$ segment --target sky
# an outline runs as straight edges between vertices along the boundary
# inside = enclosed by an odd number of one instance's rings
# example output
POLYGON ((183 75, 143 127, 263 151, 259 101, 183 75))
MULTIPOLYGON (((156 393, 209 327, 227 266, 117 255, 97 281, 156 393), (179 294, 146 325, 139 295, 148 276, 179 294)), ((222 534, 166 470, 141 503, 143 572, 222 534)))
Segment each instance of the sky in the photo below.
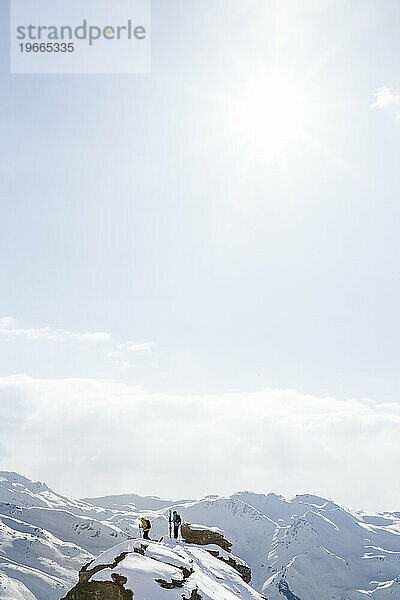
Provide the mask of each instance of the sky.
POLYGON ((152 2, 152 73, 147 75, 9 75, 9 6, 0 0, 0 274, 0 469, 21 472, 73 497, 132 491, 178 498, 246 489, 286 494, 317 493, 356 507, 399 510, 400 358, 399 196, 400 190, 400 4, 391 0, 246 0, 173 0, 152 2))

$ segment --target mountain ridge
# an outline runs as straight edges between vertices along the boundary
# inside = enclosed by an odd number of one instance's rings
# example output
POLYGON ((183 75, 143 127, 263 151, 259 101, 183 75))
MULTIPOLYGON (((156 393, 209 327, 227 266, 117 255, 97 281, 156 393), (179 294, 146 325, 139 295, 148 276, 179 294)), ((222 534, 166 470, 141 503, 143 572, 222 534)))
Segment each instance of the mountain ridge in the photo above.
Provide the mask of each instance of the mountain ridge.
POLYGON ((78 571, 82 566, 117 544, 139 537, 139 517, 146 516, 152 520, 151 537, 157 539, 168 536, 168 511, 176 508, 185 521, 222 529, 232 545, 232 552, 250 565, 252 572, 251 586, 269 600, 389 600, 400 596, 400 512, 371 513, 361 510, 349 510, 331 500, 310 494, 299 494, 290 499, 276 494, 257 494, 250 491, 236 492, 230 496, 212 495, 200 499, 170 500, 152 496, 147 497, 132 493, 91 498, 74 499, 55 492, 44 483, 34 482, 17 473, 2 471, 0 475, 0 600, 44 600, 59 600, 76 581, 78 571))

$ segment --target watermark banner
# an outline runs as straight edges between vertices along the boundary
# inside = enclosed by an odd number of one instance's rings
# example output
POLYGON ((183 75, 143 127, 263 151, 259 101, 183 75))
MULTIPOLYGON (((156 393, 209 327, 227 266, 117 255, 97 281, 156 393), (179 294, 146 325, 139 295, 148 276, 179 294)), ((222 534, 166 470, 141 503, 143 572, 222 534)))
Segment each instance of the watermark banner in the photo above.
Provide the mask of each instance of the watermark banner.
POLYGON ((11 73, 22 74, 121 74, 149 73, 151 68, 150 11, 150 0, 11 0, 11 22, 10 41, 11 73))

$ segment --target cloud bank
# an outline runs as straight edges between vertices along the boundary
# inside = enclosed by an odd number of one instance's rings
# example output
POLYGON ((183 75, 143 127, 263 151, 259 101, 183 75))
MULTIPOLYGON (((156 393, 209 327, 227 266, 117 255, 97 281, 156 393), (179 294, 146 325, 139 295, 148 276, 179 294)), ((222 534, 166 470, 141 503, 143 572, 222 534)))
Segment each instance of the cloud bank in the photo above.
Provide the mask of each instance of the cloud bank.
POLYGON ((199 496, 209 493, 227 493, 241 489, 288 494, 309 492, 331 497, 350 506, 389 509, 400 508, 400 488, 397 472, 399 459, 400 407, 397 403, 376 404, 370 401, 342 400, 304 395, 291 390, 265 390, 253 393, 232 393, 202 396, 181 396, 150 394, 124 384, 86 379, 39 380, 20 375, 0 378, 0 436, 1 468, 20 472, 45 481, 58 490, 77 496, 133 491, 177 497, 199 496))

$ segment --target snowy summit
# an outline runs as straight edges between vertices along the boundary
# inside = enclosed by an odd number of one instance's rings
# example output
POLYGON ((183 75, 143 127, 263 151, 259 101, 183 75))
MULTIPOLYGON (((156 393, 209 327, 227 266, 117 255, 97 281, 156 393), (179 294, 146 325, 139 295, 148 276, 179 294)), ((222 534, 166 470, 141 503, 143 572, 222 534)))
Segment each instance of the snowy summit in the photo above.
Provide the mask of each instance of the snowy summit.
POLYGON ((105 552, 83 569, 80 574, 80 582, 66 595, 65 600, 86 600, 86 598, 101 598, 113 600, 209 600, 261 600, 262 596, 244 582, 236 570, 210 554, 207 549, 185 544, 167 539, 161 542, 148 542, 144 540, 135 540, 124 542, 105 552))

